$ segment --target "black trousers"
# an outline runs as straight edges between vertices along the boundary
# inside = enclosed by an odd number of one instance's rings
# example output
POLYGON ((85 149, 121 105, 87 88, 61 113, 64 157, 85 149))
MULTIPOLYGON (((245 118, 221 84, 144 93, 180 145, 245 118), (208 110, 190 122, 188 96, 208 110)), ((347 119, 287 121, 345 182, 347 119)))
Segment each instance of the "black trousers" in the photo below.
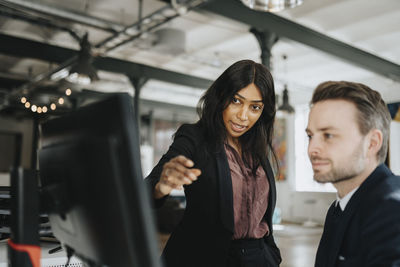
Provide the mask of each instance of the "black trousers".
POLYGON ((270 253, 268 253, 266 245, 262 238, 260 239, 248 239, 232 240, 229 251, 226 267, 272 267, 276 265, 271 264, 270 253))

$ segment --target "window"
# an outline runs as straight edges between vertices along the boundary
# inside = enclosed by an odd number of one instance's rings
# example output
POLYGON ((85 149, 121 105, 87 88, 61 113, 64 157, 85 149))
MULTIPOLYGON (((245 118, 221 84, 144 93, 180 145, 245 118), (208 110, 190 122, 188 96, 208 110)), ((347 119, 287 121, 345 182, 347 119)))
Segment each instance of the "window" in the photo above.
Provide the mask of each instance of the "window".
POLYGON ((294 133, 295 155, 295 185, 296 191, 328 192, 336 192, 335 188, 330 183, 324 184, 319 184, 313 180, 313 173, 311 165, 307 153, 308 139, 305 130, 307 126, 308 121, 309 105, 303 105, 301 106, 296 106, 294 133))

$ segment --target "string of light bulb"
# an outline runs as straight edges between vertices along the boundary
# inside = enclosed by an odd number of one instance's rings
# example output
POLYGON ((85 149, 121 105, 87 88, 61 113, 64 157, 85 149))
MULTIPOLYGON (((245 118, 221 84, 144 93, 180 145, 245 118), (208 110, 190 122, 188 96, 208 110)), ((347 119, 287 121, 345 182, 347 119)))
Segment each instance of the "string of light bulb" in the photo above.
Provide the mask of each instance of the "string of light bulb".
MULTIPOLYGON (((54 111, 57 107, 57 103, 59 105, 63 105, 65 101, 63 97, 59 97, 56 103, 52 102, 49 104, 49 108, 47 105, 40 105, 32 104, 32 101, 29 101, 28 97, 26 96, 22 96, 20 99, 20 103, 23 104, 26 109, 30 109, 32 112, 37 113, 46 113, 50 110, 54 111)), ((69 88, 68 87, 65 91, 65 95, 68 96, 69 96, 72 94, 72 90, 69 88)))

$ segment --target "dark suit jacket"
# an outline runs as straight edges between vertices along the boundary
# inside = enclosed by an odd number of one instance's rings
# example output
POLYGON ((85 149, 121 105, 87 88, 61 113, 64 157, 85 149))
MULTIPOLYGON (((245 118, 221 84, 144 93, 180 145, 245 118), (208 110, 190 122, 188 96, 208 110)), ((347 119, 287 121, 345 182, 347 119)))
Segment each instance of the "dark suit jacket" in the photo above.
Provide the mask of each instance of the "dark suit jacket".
POLYGON ((349 267, 386 266, 400 266, 400 177, 395 175, 383 164, 376 168, 373 172, 361 185, 351 198, 342 214, 341 214, 336 221, 333 217, 334 204, 329 208, 325 223, 324 230, 317 253, 315 267, 347 266, 349 267))
MULTIPOLYGON (((158 181, 164 164, 172 158, 178 155, 184 155, 195 163, 195 168, 201 169, 202 173, 194 183, 185 187, 186 207, 183 218, 171 235, 164 250, 163 255, 167 266, 178 267, 204 266, 210 267, 215 266, 221 267, 225 266, 234 228, 233 205, 233 193, 229 166, 222 144, 219 152, 206 153, 206 144, 203 133, 203 129, 197 124, 184 124, 177 130, 173 143, 166 154, 160 160, 146 180, 153 189, 158 181)), ((264 237, 267 245, 266 252, 273 266, 278 266, 281 260, 279 250, 276 246, 272 234, 272 215, 276 201, 276 191, 274 177, 269 162, 264 162, 263 166, 269 180, 270 188, 268 208, 264 216, 270 228, 270 235, 264 237)), ((165 198, 155 202, 156 206, 160 206, 165 198)))

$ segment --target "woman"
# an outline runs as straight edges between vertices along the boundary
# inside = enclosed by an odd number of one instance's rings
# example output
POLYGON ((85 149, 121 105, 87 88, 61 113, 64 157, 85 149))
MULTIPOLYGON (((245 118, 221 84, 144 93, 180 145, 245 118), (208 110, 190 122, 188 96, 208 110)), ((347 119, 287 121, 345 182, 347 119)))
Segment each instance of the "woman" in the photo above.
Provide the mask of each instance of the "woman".
POLYGON ((168 151, 146 179, 151 187, 156 206, 160 206, 172 190, 184 188, 186 199, 186 207, 182 220, 171 235, 163 252, 165 262, 167 267, 216 266, 220 267, 251 266, 278 266, 281 260, 279 251, 272 236, 272 216, 276 200, 275 182, 268 158, 273 153, 271 143, 275 113, 275 96, 273 78, 266 67, 250 60, 242 60, 233 64, 211 85, 199 102, 198 111, 200 119, 196 124, 186 124, 181 126, 175 134, 174 140, 168 151))

